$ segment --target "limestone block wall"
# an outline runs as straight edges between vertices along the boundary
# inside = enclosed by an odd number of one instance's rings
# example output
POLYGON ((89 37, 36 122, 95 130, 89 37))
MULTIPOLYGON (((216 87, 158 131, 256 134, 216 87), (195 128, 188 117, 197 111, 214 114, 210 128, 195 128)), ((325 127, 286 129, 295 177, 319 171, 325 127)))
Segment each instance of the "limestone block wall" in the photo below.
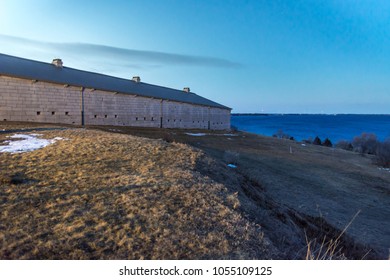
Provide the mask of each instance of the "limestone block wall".
POLYGON ((177 128, 222 129, 230 129, 230 110, 222 109, 167 100, 157 99, 134 95, 124 94, 91 89, 23 79, 4 76, 0 76, 0 120, 74 124, 80 125, 82 121, 82 111, 84 107, 84 124, 89 125, 106 125, 177 128))
POLYGON ((130 95, 89 89, 84 89, 85 124, 90 125, 107 125, 153 127, 160 127, 160 122, 161 100, 130 95))
POLYGON ((162 101, 163 123, 163 127, 170 128, 191 128, 208 129, 209 111, 209 107, 194 105, 190 104, 164 100, 162 101))
POLYGON ((3 76, 0 76, 0 120, 15 121, 47 122, 52 123, 81 124, 80 88, 76 87, 53 84, 3 76))
POLYGON ((210 108, 210 129, 217 130, 230 129, 230 119, 231 121, 230 111, 225 109, 217 108, 210 108))

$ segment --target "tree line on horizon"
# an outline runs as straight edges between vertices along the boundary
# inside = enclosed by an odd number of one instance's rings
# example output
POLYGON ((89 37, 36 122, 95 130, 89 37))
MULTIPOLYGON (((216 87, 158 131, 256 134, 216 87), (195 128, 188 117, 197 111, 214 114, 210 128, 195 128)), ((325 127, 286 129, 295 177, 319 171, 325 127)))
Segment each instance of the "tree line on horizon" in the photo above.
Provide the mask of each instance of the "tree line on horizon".
MULTIPOLYGON (((341 140, 334 145, 328 137, 323 141, 317 136, 312 140, 311 138, 301 141, 304 143, 323 146, 328 147, 333 147, 350 151, 356 152, 362 155, 366 154, 375 156, 375 160, 377 165, 388 168, 390 167, 390 137, 383 142, 379 141, 376 135, 372 133, 363 133, 360 135, 354 137, 352 141, 341 140)), ((285 133, 280 129, 272 137, 282 139, 296 140, 293 137, 285 133)))

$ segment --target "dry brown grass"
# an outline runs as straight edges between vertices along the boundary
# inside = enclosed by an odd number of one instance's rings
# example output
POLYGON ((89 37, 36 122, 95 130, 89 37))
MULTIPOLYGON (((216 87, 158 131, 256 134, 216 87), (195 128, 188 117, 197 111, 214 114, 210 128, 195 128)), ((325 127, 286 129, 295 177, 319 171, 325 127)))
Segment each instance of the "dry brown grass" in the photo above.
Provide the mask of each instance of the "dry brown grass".
MULTIPOLYGON (((359 210, 345 227, 337 236, 335 239, 329 238, 325 235, 319 243, 317 239, 308 240, 306 235, 307 250, 306 255, 306 260, 343 260, 347 259, 343 252, 342 243, 342 238, 345 233, 359 214, 361 211, 359 210)), ((368 249, 366 255, 364 255, 362 259, 371 252, 368 249)))
MULTIPOLYGON (((270 248, 258 225, 250 222, 239 212, 240 202, 235 191, 198 172, 197 165, 207 163, 204 153, 186 145, 83 129, 71 129, 64 131, 42 132, 44 138, 62 137, 67 139, 36 151, 20 154, 0 153, 0 259, 197 259, 226 258, 270 258, 270 248)), ((222 174, 230 172, 221 165, 218 171, 222 174)))

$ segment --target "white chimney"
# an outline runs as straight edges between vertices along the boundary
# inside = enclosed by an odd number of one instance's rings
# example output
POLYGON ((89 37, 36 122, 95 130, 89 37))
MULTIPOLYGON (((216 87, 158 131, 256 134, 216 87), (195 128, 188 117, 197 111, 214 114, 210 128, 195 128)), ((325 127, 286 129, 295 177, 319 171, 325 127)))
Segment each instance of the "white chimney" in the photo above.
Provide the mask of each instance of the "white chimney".
POLYGON ((137 82, 135 83, 139 83, 141 80, 139 76, 133 76, 132 81, 137 82))
POLYGON ((183 91, 189 93, 190 92, 190 88, 189 87, 185 87, 184 86, 183 91))
POLYGON ((53 58, 52 64, 59 68, 62 68, 63 67, 63 63, 61 59, 57 58, 55 58, 54 60, 53 58))

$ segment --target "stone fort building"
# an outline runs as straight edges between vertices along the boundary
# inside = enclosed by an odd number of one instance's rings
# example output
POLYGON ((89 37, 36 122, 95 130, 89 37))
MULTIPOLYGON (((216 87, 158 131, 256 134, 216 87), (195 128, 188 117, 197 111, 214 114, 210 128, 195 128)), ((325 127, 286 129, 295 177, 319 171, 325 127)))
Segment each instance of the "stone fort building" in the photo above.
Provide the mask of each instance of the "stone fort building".
POLYGON ((225 129, 230 129, 230 115, 232 109, 202 97, 192 92, 187 88, 177 90, 141 82, 139 77, 134 77, 130 80, 64 67, 61 59, 54 59, 51 64, 0 54, 0 121, 18 121, 56 123, 83 125, 105 125, 151 127, 162 128, 192 128, 220 130, 225 129))

